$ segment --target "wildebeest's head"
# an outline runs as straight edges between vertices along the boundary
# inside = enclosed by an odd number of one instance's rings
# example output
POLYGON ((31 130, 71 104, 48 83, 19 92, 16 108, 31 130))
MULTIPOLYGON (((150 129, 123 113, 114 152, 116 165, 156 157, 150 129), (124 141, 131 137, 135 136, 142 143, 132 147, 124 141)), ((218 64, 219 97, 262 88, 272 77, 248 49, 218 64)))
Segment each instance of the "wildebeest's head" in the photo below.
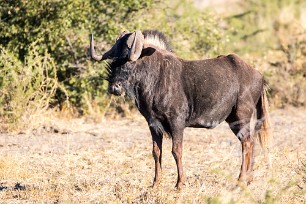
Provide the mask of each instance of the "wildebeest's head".
POLYGON ((159 47, 163 47, 169 51, 172 51, 171 47, 168 42, 165 36, 161 33, 157 31, 153 31, 149 30, 142 32, 137 30, 132 33, 127 31, 123 31, 117 38, 115 43, 110 50, 106 52, 102 55, 98 55, 95 53, 93 35, 91 35, 90 44, 90 52, 91 58, 97 61, 105 60, 110 59, 108 69, 108 75, 107 79, 109 82, 108 90, 110 94, 121 95, 125 92, 131 92, 130 88, 130 78, 137 61, 140 57, 142 53, 144 47, 144 43, 154 44, 158 43, 163 44, 159 47))
POLYGON ((103 60, 110 59, 111 61, 108 68, 108 76, 107 78, 109 82, 109 87, 108 89, 109 93, 116 95, 122 95, 126 90, 128 85, 128 81, 129 73, 132 68, 132 62, 136 61, 140 57, 143 46, 144 41, 144 37, 142 33, 138 30, 132 33, 124 31, 117 37, 116 42, 111 49, 100 56, 95 53, 94 46, 93 35, 91 35, 90 48, 90 54, 93 59, 99 61, 103 60))

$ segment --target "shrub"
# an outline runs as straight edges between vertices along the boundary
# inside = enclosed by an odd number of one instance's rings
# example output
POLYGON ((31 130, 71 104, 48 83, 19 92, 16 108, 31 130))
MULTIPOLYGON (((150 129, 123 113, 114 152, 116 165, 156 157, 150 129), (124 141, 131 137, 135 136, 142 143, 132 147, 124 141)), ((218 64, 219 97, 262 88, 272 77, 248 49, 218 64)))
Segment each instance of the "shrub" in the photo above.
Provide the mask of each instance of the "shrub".
POLYGON ((10 52, 3 47, 0 47, 0 94, 0 111, 1 129, 2 131, 10 129, 20 129, 31 124, 31 120, 42 111, 48 108, 56 89, 58 88, 58 84, 56 76, 56 67, 54 61, 47 52, 40 54, 38 50, 39 46, 34 42, 29 48, 28 54, 22 63, 15 55, 16 54, 10 52))
POLYGON ((173 45, 175 51, 178 56, 187 59, 201 59, 218 55, 223 48, 224 42, 227 42, 227 37, 222 29, 218 25, 222 20, 213 12, 209 10, 200 10, 196 8, 193 1, 189 0, 169 0, 161 4, 153 6, 151 9, 146 9, 129 16, 126 22, 127 27, 141 30, 148 29, 155 29, 159 30, 165 34, 173 45))
POLYGON ((299 106, 306 106, 306 60, 306 44, 305 25, 303 28, 303 7, 305 7, 305 3, 299 0, 295 1, 289 0, 273 0, 269 1, 261 0, 256 1, 250 0, 246 0, 241 4, 244 11, 238 15, 236 14, 227 18, 227 28, 230 41, 225 47, 225 50, 229 52, 235 52, 241 55, 245 55, 245 58, 253 58, 255 65, 264 75, 270 86, 270 92, 271 102, 275 107, 282 108, 288 105, 299 106))

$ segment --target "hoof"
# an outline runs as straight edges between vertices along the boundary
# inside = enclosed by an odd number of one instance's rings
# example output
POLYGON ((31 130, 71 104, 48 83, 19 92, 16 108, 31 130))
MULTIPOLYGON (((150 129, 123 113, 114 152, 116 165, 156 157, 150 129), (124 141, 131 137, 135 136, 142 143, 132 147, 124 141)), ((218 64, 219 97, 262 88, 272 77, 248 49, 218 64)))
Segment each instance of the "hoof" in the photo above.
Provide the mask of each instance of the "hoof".
POLYGON ((152 187, 151 185, 152 189, 157 189, 159 186, 159 184, 155 183, 153 183, 152 187))
POLYGON ((182 192, 183 186, 184 184, 181 182, 180 182, 176 184, 175 189, 180 192, 181 190, 182 192))
POLYGON ((238 180, 236 186, 236 187, 245 188, 247 186, 247 182, 244 180, 238 180))
POLYGON ((187 179, 183 178, 182 181, 178 181, 175 187, 178 191, 181 191, 182 190, 185 183, 185 180, 187 179))
POLYGON ((160 185, 160 180, 156 181, 154 179, 153 183, 152 188, 155 189, 159 187, 160 185))
POLYGON ((240 186, 244 186, 245 185, 246 186, 250 184, 253 180, 253 176, 252 175, 248 175, 250 176, 239 177, 237 185, 240 186))

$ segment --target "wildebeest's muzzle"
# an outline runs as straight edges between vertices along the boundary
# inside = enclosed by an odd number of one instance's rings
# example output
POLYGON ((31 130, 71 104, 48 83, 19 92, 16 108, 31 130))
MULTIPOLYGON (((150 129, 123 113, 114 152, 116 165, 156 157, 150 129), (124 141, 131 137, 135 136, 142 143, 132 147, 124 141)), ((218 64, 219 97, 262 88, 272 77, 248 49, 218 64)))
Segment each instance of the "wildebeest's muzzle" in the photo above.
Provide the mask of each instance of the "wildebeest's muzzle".
POLYGON ((117 82, 109 84, 108 91, 111 94, 118 96, 120 96, 124 94, 124 89, 123 91, 122 83, 119 81, 117 81, 117 82))

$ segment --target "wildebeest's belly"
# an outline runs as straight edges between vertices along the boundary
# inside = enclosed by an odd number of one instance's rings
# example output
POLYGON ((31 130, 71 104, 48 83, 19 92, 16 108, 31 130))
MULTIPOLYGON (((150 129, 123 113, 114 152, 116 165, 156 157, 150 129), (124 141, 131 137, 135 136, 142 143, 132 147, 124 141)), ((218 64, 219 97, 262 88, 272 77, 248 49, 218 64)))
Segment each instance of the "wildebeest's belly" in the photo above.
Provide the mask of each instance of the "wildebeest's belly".
POLYGON ((213 97, 211 98, 207 97, 206 100, 197 100, 194 104, 193 102, 194 105, 190 107, 190 114, 186 124, 187 127, 204 128, 213 128, 215 127, 226 119, 232 111, 234 106, 235 106, 237 100, 237 96, 236 91, 232 92, 224 92, 220 94, 218 98, 213 97))
POLYGON ((200 128, 206 128, 211 129, 216 127, 220 122, 221 121, 215 120, 211 120, 203 119, 203 120, 194 122, 188 125, 187 127, 200 128))
POLYGON ((210 129, 215 127, 222 122, 227 118, 231 111, 231 109, 229 109, 215 114, 209 113, 203 113, 199 116, 188 121, 186 125, 188 126, 186 127, 203 128, 208 128, 210 129))

